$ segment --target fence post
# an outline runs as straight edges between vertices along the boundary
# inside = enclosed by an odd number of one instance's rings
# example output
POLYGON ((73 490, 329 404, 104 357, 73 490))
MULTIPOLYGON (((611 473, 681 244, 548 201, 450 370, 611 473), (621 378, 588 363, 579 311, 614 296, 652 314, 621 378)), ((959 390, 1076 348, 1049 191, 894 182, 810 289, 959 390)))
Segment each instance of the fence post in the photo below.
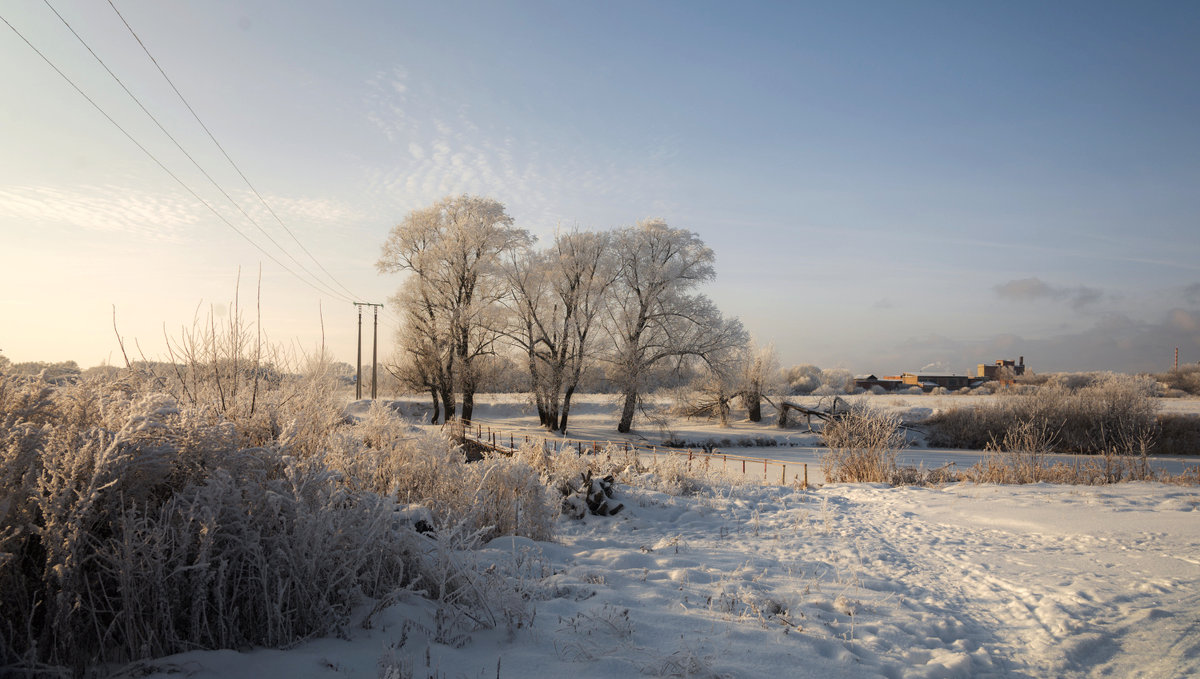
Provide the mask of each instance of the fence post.
POLYGON ((804 488, 807 489, 808 487, 808 467, 807 463, 804 463, 804 488))
POLYGON ((746 461, 744 458, 742 461, 742 472, 744 476, 746 472, 746 461))
POLYGON ((781 481, 781 485, 786 485, 786 464, 783 464, 782 466, 781 481))
POLYGON ((764 461, 764 484, 767 480, 768 468, 768 462, 765 458, 764 461))

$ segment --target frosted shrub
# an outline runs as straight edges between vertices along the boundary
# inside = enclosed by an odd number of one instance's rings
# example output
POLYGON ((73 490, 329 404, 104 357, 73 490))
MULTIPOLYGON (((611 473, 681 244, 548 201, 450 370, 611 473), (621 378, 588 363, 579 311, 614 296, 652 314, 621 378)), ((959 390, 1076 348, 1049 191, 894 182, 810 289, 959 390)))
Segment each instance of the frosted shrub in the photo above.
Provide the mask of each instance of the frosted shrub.
POLYGON ((843 369, 830 369, 822 371, 821 376, 822 387, 829 389, 831 394, 844 394, 851 393, 854 389, 854 376, 849 370, 843 369))
MULTIPOLYGON (((494 606, 486 596, 516 598, 497 581, 481 582, 469 558, 437 553, 410 525, 403 504, 422 503, 434 511, 443 532, 438 549, 464 549, 491 535, 518 532, 545 540, 556 513, 535 470, 519 460, 496 459, 470 466, 444 436, 412 435, 404 423, 383 409, 373 410, 359 427, 342 422, 320 378, 282 380, 256 393, 253 417, 213 403, 155 391, 163 381, 126 371, 116 381, 86 380, 53 389, 0 372, 0 575, 0 674, 37 668, 79 673, 102 665, 199 648, 237 648, 253 645, 277 646, 339 630, 363 598, 386 598, 399 588, 416 587, 436 596, 447 619, 463 616, 454 607, 494 606)), ((493 620, 519 620, 521 612, 503 603, 493 620)))
POLYGON ((547 540, 551 537, 554 520, 558 513, 557 502, 552 501, 547 489, 540 481, 537 473, 524 462, 505 457, 489 457, 482 461, 467 466, 466 485, 461 500, 468 524, 481 531, 485 541, 501 535, 521 535, 537 540, 547 540))
POLYGON ((988 454, 987 458, 967 471, 967 478, 976 482, 999 483, 1019 483, 1054 482, 1060 480, 1062 469, 1053 469, 1047 458, 1054 445, 1054 436, 1044 426, 1040 426, 1031 421, 1024 421, 1009 429, 1002 440, 989 442, 985 449, 988 454))
POLYGON ((104 392, 97 384, 61 387, 53 399, 63 409, 46 411, 43 425, 20 421, 10 412, 4 416, 0 559, 0 667, 50 665, 70 667, 80 674, 87 667, 195 648, 283 644, 308 635, 327 633, 345 622, 352 606, 364 596, 379 596, 418 575, 408 568, 414 531, 393 521, 393 504, 374 494, 345 488, 322 465, 289 456, 285 447, 237 448, 242 434, 206 408, 182 408, 169 394, 104 392))
POLYGON ((830 449, 820 460, 825 479, 830 482, 873 482, 892 483, 897 477, 896 455, 905 442, 898 416, 886 414, 871 408, 863 402, 853 403, 848 412, 841 417, 827 422, 821 432, 822 441, 830 449))
POLYGON ((10 421, 23 421, 38 424, 44 422, 52 405, 51 396, 54 390, 50 385, 34 377, 14 375, 0 371, 0 418, 5 418, 10 421))
POLYGON ((549 539, 555 509, 545 494, 550 472, 528 464, 527 458, 540 466, 547 463, 534 457, 533 446, 526 446, 526 454, 513 457, 487 457, 481 461, 468 464, 462 451, 442 435, 414 432, 394 411, 375 403, 364 420, 356 426, 340 429, 330 436, 329 449, 321 458, 324 463, 341 474, 344 483, 389 497, 403 504, 416 504, 428 508, 439 528, 466 521, 462 529, 472 531, 483 530, 482 538, 516 534, 540 540, 549 539))
POLYGON ((701 490, 704 486, 689 467, 689 460, 683 455, 661 455, 648 466, 647 472, 637 480, 639 484, 670 495, 682 496, 691 495, 701 490))
POLYGON ((935 415, 928 420, 930 445, 979 449, 997 440, 1002 446, 1006 435, 1024 423, 1029 423, 1048 432, 1055 452, 1100 453, 1106 451, 1136 452, 1143 442, 1154 439, 1156 432, 1155 382, 1150 378, 1113 374, 1095 374, 1035 387, 1028 385, 1030 392, 1013 395, 990 407, 968 407, 954 408, 935 415), (1073 389, 1063 383, 1079 386, 1073 389))
POLYGON ((1153 376, 1158 382, 1162 383, 1164 390, 1177 396, 1188 395, 1200 395, 1200 364, 1184 365, 1177 370, 1157 374, 1153 376))
POLYGON ((813 365, 795 365, 785 370, 782 377, 787 384, 788 393, 792 395, 803 395, 810 394, 821 385, 821 369, 813 365))

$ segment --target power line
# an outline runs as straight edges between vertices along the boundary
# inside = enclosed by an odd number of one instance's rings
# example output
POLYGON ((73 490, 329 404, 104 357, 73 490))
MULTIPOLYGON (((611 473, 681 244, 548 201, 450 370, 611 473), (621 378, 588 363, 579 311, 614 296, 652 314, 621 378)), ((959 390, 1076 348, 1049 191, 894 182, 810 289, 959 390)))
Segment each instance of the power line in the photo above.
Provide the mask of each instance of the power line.
POLYGON ((42 0, 47 6, 122 89, 191 162, 218 191, 277 248, 293 261, 301 270, 326 289, 328 293, 347 301, 352 301, 351 297, 346 297, 329 286, 318 278, 276 241, 199 163, 165 127, 157 118, 108 66, 53 5, 47 0, 42 0))
POLYGON ((301 249, 325 274, 332 281, 352 298, 361 298, 347 288, 320 263, 287 226, 251 182, 238 165, 226 151, 162 67, 133 28, 116 7, 112 0, 107 0, 110 6, 166 81, 210 139, 254 194, 275 220, 288 234, 301 249))
POLYGON ((171 170, 149 150, 136 139, 85 92, 50 59, 21 33, 17 28, 0 14, 0 19, 28 46, 77 92, 126 137, 185 190, 231 229, 281 268, 320 294, 327 294, 309 281, 295 273, 233 224, 171 170))

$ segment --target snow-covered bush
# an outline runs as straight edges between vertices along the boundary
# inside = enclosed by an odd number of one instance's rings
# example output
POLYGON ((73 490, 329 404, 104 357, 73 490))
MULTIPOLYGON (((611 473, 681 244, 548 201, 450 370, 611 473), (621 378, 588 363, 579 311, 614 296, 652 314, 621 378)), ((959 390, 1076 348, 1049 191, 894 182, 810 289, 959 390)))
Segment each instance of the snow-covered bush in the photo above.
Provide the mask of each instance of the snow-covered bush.
POLYGON ((1150 378, 1109 373, 1089 376, 1077 383, 1086 385, 1073 389, 1061 383, 1050 383, 1041 387, 1029 387, 1029 393, 1016 393, 995 405, 957 407, 936 414, 925 422, 929 426, 928 443, 935 446, 981 449, 994 442, 1003 443, 1006 434, 1024 423, 1031 423, 1050 432, 1054 452, 1098 453, 1115 450, 1126 451, 1133 450, 1155 435, 1157 403, 1154 398, 1154 380, 1150 378))
POLYGON ((821 369, 814 365, 795 365, 785 370, 783 377, 787 385, 788 393, 792 395, 809 395, 821 385, 821 369))
POLYGON ((238 449, 238 431, 224 423, 210 423, 208 411, 182 409, 168 395, 111 393, 100 398, 93 414, 83 418, 75 407, 95 385, 61 387, 55 400, 67 405, 38 428, 6 417, 0 572, 4 665, 47 663, 78 668, 199 647, 236 647, 248 644, 276 645, 337 627, 362 595, 372 596, 404 584, 413 574, 405 570, 406 535, 392 526, 390 506, 375 495, 346 490, 324 468, 297 460, 282 445, 238 449))
POLYGON ((784 371, 783 378, 787 385, 788 393, 794 395, 839 395, 852 393, 855 387, 853 374, 849 370, 841 369, 835 369, 823 370, 816 366, 810 365, 796 365, 784 371))
POLYGON ((1183 394, 1200 395, 1200 364, 1184 365, 1177 370, 1157 374, 1152 377, 1164 385, 1164 391, 1179 392, 1183 394))
POLYGON ((821 465, 826 480, 830 482, 869 482, 894 483, 897 477, 896 455, 905 442, 898 416, 873 409, 864 402, 860 401, 852 404, 848 412, 826 423, 821 432, 822 441, 830 450, 821 457, 821 465))
POLYGON ((658 456, 648 464, 645 472, 636 479, 638 485, 662 492, 671 495, 681 496, 694 494, 705 486, 691 467, 688 460, 685 456, 667 454, 658 456))
MULTIPOLYGON (((126 370, 114 380, 87 378, 51 389, 30 379, 0 373, 0 665, 4 670, 65 668, 78 674, 100 665, 198 648, 236 648, 252 645, 276 646, 340 629, 357 603, 411 586, 435 598, 447 612, 455 606, 503 609, 494 619, 509 619, 510 606, 495 606, 487 597, 506 590, 495 583, 481 584, 464 557, 431 555, 431 539, 416 533, 407 517, 410 503, 424 504, 437 519, 440 541, 461 548, 506 532, 547 539, 556 511, 536 473, 521 460, 491 459, 469 466, 447 439, 415 434, 386 410, 373 410, 360 425, 347 424, 331 404, 320 377, 272 382, 254 396, 254 415, 195 398, 183 401, 160 390, 163 380, 126 370)), ((187 391, 213 395, 197 378, 187 391)))
POLYGON ((855 385, 853 373, 845 369, 830 369, 822 371, 821 376, 822 388, 827 388, 833 391, 829 393, 849 394, 854 390, 855 385))

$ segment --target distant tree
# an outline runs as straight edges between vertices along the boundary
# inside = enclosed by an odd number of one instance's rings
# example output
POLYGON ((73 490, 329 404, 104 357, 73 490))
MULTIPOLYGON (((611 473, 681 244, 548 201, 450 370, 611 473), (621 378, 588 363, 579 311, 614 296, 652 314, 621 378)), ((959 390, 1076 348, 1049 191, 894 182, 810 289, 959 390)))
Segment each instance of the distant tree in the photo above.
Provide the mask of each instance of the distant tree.
POLYGON ((744 393, 739 391, 742 365, 745 358, 745 351, 727 351, 703 365, 703 369, 692 383, 693 394, 693 403, 684 411, 691 417, 700 416, 717 417, 720 427, 728 427, 732 402, 744 393))
POLYGON ((394 299, 408 322, 415 325, 413 335, 432 347, 434 351, 418 351, 414 356, 424 358, 442 399, 445 420, 455 416, 455 386, 462 394, 462 419, 471 420, 477 383, 474 359, 491 351, 499 331, 496 304, 503 293, 497 269, 503 253, 527 246, 533 241, 527 231, 514 227, 502 204, 492 199, 467 196, 443 198, 433 205, 412 212, 389 233, 376 266, 380 272, 409 272, 411 276, 394 299))
POLYGON ((754 423, 762 421, 761 403, 764 398, 780 391, 780 370, 778 360, 773 343, 757 349, 750 345, 742 358, 739 392, 747 411, 747 418, 754 423))
POLYGON ((811 393, 818 395, 835 395, 852 393, 855 385, 853 373, 846 369, 834 368, 835 369, 822 370, 820 375, 821 385, 811 393))
POLYGON ((803 395, 810 394, 821 386, 821 369, 815 365, 804 364, 800 365, 794 365, 785 371, 783 377, 788 389, 788 393, 792 395, 803 395))
POLYGON ((670 228, 662 219, 650 219, 619 231, 613 241, 618 274, 606 315, 606 328, 611 344, 610 375, 624 397, 618 432, 629 432, 640 393, 646 388, 645 379, 657 365, 671 362, 679 366, 692 359, 712 365, 718 356, 744 344, 747 336, 738 320, 723 318, 710 299, 691 290, 715 277, 714 254, 694 232, 670 228))

